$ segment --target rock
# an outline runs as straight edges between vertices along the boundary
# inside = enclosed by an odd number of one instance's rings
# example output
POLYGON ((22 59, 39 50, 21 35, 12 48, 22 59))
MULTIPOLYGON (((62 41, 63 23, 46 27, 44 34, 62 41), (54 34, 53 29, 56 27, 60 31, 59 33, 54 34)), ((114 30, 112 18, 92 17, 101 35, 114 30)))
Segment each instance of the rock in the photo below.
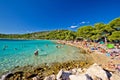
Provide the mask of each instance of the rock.
POLYGON ((82 73, 82 69, 80 68, 78 68, 76 74, 77 75, 81 74, 82 73))
POLYGON ((112 74, 111 78, 109 79, 112 80, 120 80, 120 76, 116 75, 117 74, 112 74))
POLYGON ((93 77, 92 75, 92 79, 95 80, 102 80, 102 79, 94 75, 93 77))
POLYGON ((30 74, 25 78, 29 79, 37 76, 37 74, 30 74))
POLYGON ((32 80, 40 80, 39 76, 35 76, 37 77, 33 77, 32 80))
POLYGON ((63 71, 62 76, 62 80, 69 80, 69 77, 72 73, 69 71, 63 71))
POLYGON ((71 75, 69 76, 70 80, 93 80, 88 76, 90 75, 85 74, 82 74, 78 75, 71 75))
POLYGON ((35 69, 38 71, 43 71, 47 68, 40 68, 42 67, 35 69))
POLYGON ((56 76, 56 79, 59 80, 61 78, 63 71, 62 69, 61 69, 56 76))
POLYGON ((65 80, 69 80, 69 75, 71 75, 73 73, 69 71, 64 71, 61 69, 57 75, 56 78, 58 80, 62 80, 60 79, 65 80))
POLYGON ((18 72, 14 72, 14 74, 23 74, 25 72, 21 71, 16 71, 18 72))
POLYGON ((82 71, 85 72, 88 70, 85 68, 83 68, 82 71))
POLYGON ((76 74, 77 72, 77 68, 75 68, 71 70, 72 72, 72 74, 76 74))
POLYGON ((44 80, 55 80, 55 75, 51 75, 47 77, 46 76, 44 80))
POLYGON ((11 77, 12 75, 13 77, 13 73, 11 72, 10 72, 6 74, 1 77, 1 80, 5 80, 11 77))
POLYGON ((95 63, 96 64, 94 64, 87 69, 86 74, 90 75, 91 77, 96 76, 102 79, 103 80, 108 80, 108 77, 106 73, 100 66, 95 63))
POLYGON ((72 74, 77 75, 81 74, 83 72, 81 68, 77 68, 79 69, 75 68, 71 70, 72 72, 72 74))
POLYGON ((79 69, 78 67, 77 72, 82 73, 82 69, 80 67, 79 69))

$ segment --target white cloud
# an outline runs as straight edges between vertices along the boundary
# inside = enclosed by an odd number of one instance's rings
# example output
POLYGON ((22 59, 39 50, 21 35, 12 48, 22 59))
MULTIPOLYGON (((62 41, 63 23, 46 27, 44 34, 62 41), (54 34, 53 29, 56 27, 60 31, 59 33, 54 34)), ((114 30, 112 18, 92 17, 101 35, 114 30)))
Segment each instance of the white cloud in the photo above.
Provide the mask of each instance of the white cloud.
POLYGON ((70 28, 76 28, 78 26, 70 26, 70 28))
POLYGON ((83 21, 79 23, 82 24, 86 24, 91 23, 89 21, 87 22, 83 21))

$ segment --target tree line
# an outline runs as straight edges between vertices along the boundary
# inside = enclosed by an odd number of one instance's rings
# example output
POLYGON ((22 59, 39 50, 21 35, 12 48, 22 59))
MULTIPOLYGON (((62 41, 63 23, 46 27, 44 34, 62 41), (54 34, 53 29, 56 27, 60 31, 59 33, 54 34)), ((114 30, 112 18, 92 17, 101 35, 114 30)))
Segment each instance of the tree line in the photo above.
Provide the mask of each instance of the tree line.
POLYGON ((104 37, 107 38, 108 41, 120 41, 120 18, 117 18, 111 21, 107 24, 101 23, 97 23, 92 26, 91 25, 85 26, 81 26, 76 30, 78 31, 64 30, 57 30, 49 31, 37 32, 33 33, 21 34, 0 34, 0 38, 15 38, 19 39, 17 38, 22 39, 48 39, 52 40, 50 39, 55 40, 75 40, 75 39, 80 37, 84 39, 97 40, 104 37))

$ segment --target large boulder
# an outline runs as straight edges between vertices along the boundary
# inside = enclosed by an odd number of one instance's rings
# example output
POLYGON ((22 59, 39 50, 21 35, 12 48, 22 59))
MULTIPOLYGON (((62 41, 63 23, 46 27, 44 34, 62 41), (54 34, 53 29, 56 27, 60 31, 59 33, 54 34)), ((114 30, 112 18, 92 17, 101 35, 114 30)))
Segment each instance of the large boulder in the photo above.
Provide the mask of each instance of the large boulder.
POLYGON ((71 75, 69 76, 70 80, 92 80, 90 76, 86 74, 81 74, 79 75, 71 75))
POLYGON ((61 69, 56 76, 56 79, 59 80, 69 80, 69 76, 73 73, 69 71, 64 71, 61 69))
POLYGON ((103 67, 101 67, 97 64, 96 63, 94 64, 87 69, 86 74, 87 74, 93 78, 93 76, 95 76, 101 78, 103 80, 108 80, 107 72, 106 71, 101 68, 103 67))
POLYGON ((74 75, 78 75, 82 73, 84 71, 80 68, 75 68, 71 70, 72 74, 74 75))
POLYGON ((63 71, 62 69, 61 69, 56 76, 56 79, 59 80, 61 78, 63 71))
POLYGON ((72 73, 69 71, 63 71, 62 75, 61 79, 62 77, 62 80, 69 80, 69 77, 72 73))

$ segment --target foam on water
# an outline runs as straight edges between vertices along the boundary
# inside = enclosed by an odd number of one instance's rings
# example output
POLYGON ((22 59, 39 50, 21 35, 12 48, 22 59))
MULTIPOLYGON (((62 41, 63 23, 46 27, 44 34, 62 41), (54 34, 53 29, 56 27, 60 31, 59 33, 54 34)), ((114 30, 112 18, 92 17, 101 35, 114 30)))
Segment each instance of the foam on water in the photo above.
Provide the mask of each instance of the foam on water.
POLYGON ((12 70, 13 69, 17 66, 21 66, 19 67, 30 65, 36 66, 43 63, 61 62, 67 61, 69 60, 84 59, 84 55, 79 53, 80 51, 80 50, 74 47, 69 46, 65 45, 57 44, 52 41, 48 40, 0 40, 0 73, 12 70), (34 55, 34 53, 37 49, 39 51, 39 55, 37 56, 34 55), (57 48, 56 45, 60 45, 61 47, 62 48, 57 48))

